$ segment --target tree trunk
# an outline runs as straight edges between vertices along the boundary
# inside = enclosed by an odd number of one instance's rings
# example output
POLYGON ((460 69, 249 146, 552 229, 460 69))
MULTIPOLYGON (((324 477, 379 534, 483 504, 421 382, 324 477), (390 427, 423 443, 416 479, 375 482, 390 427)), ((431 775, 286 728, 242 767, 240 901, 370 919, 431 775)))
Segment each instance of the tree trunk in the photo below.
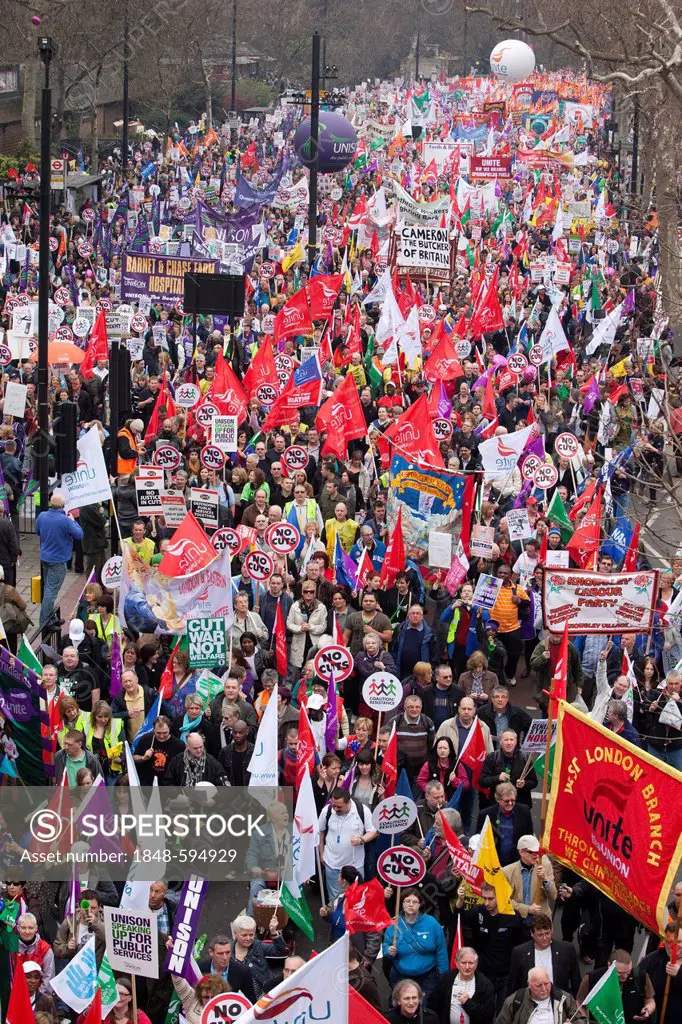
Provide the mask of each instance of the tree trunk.
POLYGON ((681 106, 668 94, 659 117, 655 142, 656 206, 659 222, 660 267, 663 308, 677 339, 681 338, 682 324, 682 254, 678 234, 678 198, 677 177, 679 148, 676 124, 682 114, 681 106))
POLYGON ((206 128, 211 129, 212 127, 212 100, 210 76, 203 59, 200 58, 200 67, 205 90, 206 128))
POLYGON ((38 60, 27 60, 23 67, 22 120, 22 132, 24 140, 31 144, 35 144, 37 139, 36 128, 36 115, 38 60))
POLYGON ((98 156, 99 136, 98 113, 98 103, 99 87, 102 68, 101 66, 97 68, 94 79, 94 84, 92 102, 92 123, 91 146, 91 174, 97 175, 98 171, 98 156))

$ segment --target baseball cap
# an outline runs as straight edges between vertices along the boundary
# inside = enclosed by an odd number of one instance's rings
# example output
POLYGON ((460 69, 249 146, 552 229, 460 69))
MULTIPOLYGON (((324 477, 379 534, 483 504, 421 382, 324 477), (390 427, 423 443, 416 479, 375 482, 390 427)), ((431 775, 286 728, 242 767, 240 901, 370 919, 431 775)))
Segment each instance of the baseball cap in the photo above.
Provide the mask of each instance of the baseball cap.
POLYGON ((42 968, 39 963, 30 960, 28 961, 24 961, 22 966, 23 966, 24 973, 28 973, 37 972, 42 974, 42 968))
POLYGON ((70 621, 69 628, 69 638, 76 647, 83 641, 85 630, 83 621, 80 619, 74 619, 70 621))
POLYGON ((317 710, 321 709, 326 702, 322 695, 313 693, 308 699, 307 704, 308 708, 312 710, 317 710))
POLYGON ((489 619, 485 624, 485 628, 496 632, 499 628, 499 622, 493 619, 489 619))
POLYGON ((529 852, 539 852, 540 847, 539 840, 533 835, 526 835, 519 838, 517 845, 517 851, 525 850, 529 852))

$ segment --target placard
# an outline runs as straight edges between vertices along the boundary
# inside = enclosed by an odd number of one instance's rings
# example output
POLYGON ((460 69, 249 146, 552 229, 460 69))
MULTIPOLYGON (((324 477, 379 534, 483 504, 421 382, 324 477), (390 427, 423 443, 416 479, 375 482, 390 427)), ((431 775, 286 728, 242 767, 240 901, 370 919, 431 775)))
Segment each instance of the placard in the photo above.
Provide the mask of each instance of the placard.
POLYGON ((624 572, 609 574, 588 571, 552 569, 544 572, 542 601, 544 628, 554 633, 562 633, 567 622, 569 635, 596 633, 648 632, 652 627, 658 590, 658 571, 624 572))
POLYGON ((428 566, 436 568, 449 569, 452 563, 452 535, 435 531, 429 531, 428 548, 428 566))
POLYGON ((159 978, 157 912, 146 910, 125 910, 115 907, 103 906, 106 942, 106 953, 112 970, 131 975, 153 978, 159 978))
POLYGON ((440 270, 449 274, 451 265, 451 245, 448 228, 405 225, 396 236, 397 242, 396 265, 400 267, 440 270))
POLYGON ((180 526, 187 514, 187 510, 184 493, 181 491, 165 491, 161 496, 162 513, 167 526, 172 527, 180 526))
POLYGON ((102 568, 101 575, 102 586, 108 589, 119 589, 121 584, 122 574, 122 555, 114 555, 107 560, 102 568))
POLYGON ((319 649, 315 656, 314 663, 315 673, 322 678, 325 682, 329 682, 332 674, 336 683, 343 681, 351 674, 354 668, 353 658, 348 648, 339 644, 332 644, 319 649))
MULTIPOLYGON (((532 753, 544 753, 546 749, 548 719, 533 719, 521 747, 521 753, 525 755, 532 753)), ((552 723, 552 734, 553 740, 556 736, 556 718, 552 723)))
POLYGON ((411 847, 399 845, 383 851, 377 859, 377 871, 381 879, 388 885, 398 888, 417 885, 423 878, 426 872, 426 865, 424 859, 417 850, 411 847))
POLYGON ((470 551, 471 555, 488 559, 492 557, 495 532, 494 527, 488 527, 477 523, 472 527, 470 551))
POLYGON ((569 568, 570 556, 568 550, 550 549, 548 548, 544 564, 548 568, 569 568))
POLYGON ((219 415, 214 417, 212 424, 212 443, 226 452, 237 452, 237 436, 238 420, 237 416, 229 415, 219 415))
POLYGON ((224 616, 213 618, 199 618, 187 620, 187 634, 189 665, 191 669, 202 668, 213 668, 227 664, 226 625, 226 621, 224 616))
POLYGON ((487 574, 481 574, 478 579, 472 602, 475 606, 491 611, 493 609, 502 586, 502 580, 487 574))
POLYGON ((414 800, 398 794, 396 794, 379 802, 372 813, 372 819, 375 829, 383 835, 395 835, 403 832, 413 824, 417 817, 417 806, 414 800))
POLYGON ((533 530, 530 524, 527 509, 511 509, 504 515, 507 521, 509 533, 509 537, 511 541, 521 541, 531 537, 533 534, 533 530))
POLYGON ((163 511, 161 496, 164 489, 164 471, 160 468, 148 466, 141 466, 135 479, 135 483, 138 511, 140 516, 162 515, 163 511))
POLYGON ((215 490, 192 488, 190 492, 190 504, 191 510, 196 517, 207 528, 217 529, 219 521, 219 492, 215 490))
POLYGON ((365 681, 362 688, 363 701, 373 710, 380 712, 390 711, 397 707, 402 698, 403 691, 402 684, 397 676, 385 671, 378 671, 371 674, 365 681))
POLYGON ((472 155, 470 158, 470 166, 469 175, 470 181, 486 180, 493 179, 508 179, 512 177, 511 168, 511 156, 476 156, 472 155))
POLYGON ((27 393, 27 385, 11 381, 6 384, 3 409, 3 414, 12 416, 23 419, 25 412, 27 393))

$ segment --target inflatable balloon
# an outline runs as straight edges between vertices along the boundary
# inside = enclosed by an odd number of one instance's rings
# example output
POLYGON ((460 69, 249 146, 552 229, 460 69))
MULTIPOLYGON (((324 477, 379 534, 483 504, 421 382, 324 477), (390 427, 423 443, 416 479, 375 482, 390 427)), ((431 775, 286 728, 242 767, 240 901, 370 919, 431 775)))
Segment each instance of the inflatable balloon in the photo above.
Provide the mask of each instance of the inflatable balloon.
POLYGON ((535 57, 532 48, 523 41, 516 39, 508 39, 497 44, 492 51, 490 57, 490 65, 493 74, 512 83, 519 82, 531 75, 535 68, 535 57))
MULTIPOLYGON (((323 173, 330 173, 339 171, 346 167, 354 158, 357 146, 357 136, 354 126, 337 112, 322 110, 319 116, 319 147, 318 170, 323 173)), ((294 138, 294 148, 301 163, 306 167, 310 167, 312 163, 312 150, 310 132, 310 119, 306 118, 297 128, 294 138)))

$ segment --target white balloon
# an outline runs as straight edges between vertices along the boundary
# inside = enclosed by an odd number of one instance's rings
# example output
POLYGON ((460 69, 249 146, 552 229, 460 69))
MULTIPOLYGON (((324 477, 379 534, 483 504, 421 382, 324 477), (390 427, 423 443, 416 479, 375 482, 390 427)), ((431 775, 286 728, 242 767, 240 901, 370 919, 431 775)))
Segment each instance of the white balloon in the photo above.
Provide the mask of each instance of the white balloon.
POLYGON ((490 57, 490 65, 493 74, 510 82, 519 82, 531 75, 535 68, 535 56, 531 47, 526 43, 517 39, 508 39, 497 44, 492 51, 490 57))

